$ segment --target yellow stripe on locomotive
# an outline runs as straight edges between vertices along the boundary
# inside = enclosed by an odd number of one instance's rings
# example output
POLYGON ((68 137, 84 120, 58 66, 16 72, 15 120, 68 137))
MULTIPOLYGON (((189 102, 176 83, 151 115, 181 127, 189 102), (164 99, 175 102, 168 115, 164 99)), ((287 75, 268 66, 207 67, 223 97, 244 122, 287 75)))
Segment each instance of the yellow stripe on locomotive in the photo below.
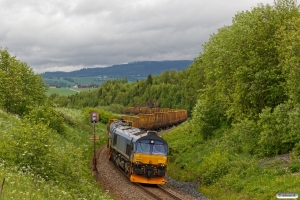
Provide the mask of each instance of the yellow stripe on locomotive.
POLYGON ((145 183, 150 184, 165 184, 165 180, 167 161, 167 156, 163 156, 159 155, 160 156, 145 154, 134 154, 133 163, 133 174, 131 174, 130 179, 133 182, 145 183), (152 178, 148 178, 147 175, 151 177, 151 174, 146 174, 150 171, 147 171, 148 169, 152 171, 149 173, 153 173, 153 174, 152 178))

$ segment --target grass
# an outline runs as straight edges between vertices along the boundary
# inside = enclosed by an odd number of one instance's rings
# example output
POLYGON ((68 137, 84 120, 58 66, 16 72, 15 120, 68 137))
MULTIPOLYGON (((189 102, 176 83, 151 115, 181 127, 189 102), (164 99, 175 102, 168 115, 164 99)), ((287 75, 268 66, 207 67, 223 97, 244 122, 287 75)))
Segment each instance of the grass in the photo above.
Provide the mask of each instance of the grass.
POLYGON ((216 199, 272 199, 276 200, 276 193, 281 192, 298 192, 298 195, 300 190, 299 186, 300 174, 296 173, 285 172, 284 174, 278 173, 281 169, 271 168, 265 168, 263 167, 256 170, 255 174, 249 175, 244 176, 246 177, 240 177, 240 174, 230 173, 225 176, 219 181, 215 184, 210 186, 200 186, 198 189, 208 196, 210 196, 216 199))
MULTIPOLYGON (((300 160, 290 158, 289 162, 278 161, 270 162, 264 165, 260 165, 261 160, 254 156, 247 154, 239 154, 235 152, 228 151, 222 142, 222 138, 219 134, 218 139, 214 138, 209 140, 203 141, 200 136, 192 133, 189 122, 185 122, 170 132, 163 135, 163 137, 168 143, 173 152, 170 158, 168 173, 171 177, 179 181, 198 181, 198 191, 202 193, 209 198, 214 199, 224 199, 228 200, 243 199, 254 199, 259 200, 272 199, 276 200, 276 193, 281 192, 296 192, 300 194, 300 160)), ((275 159, 266 159, 270 161, 275 159)))
POLYGON ((84 91, 88 91, 93 89, 91 88, 69 88, 71 89, 67 88, 49 88, 46 93, 47 96, 48 94, 48 96, 52 94, 53 93, 57 93, 57 94, 66 96, 73 95, 80 92, 84 91))
POLYGON ((0 167, 0 180, 2 184, 5 177, 5 182, 4 182, 2 195, 0 197, 4 199, 58 199, 71 199, 72 197, 68 191, 64 191, 63 189, 58 187, 57 185, 46 182, 45 180, 30 173, 22 172, 15 168, 6 168, 1 162, 0 167))
POLYGON ((68 85, 72 86, 76 84, 87 85, 92 84, 90 83, 94 83, 100 85, 101 85, 103 81, 107 80, 107 78, 99 78, 99 76, 91 76, 87 77, 68 77, 74 80, 74 82, 71 82, 65 79, 63 78, 65 77, 57 77, 47 78, 43 78, 46 83, 50 83, 61 82, 67 85, 68 87, 68 85))
MULTIPOLYGON (((0 199, 86 199, 112 199, 107 193, 101 190, 99 185, 95 182, 90 170, 89 162, 93 154, 93 143, 89 140, 89 136, 93 133, 93 129, 92 124, 86 124, 83 119, 81 110, 57 108, 57 109, 70 119, 65 119, 74 122, 74 124, 67 123, 67 133, 63 136, 57 134, 52 136, 54 148, 58 152, 52 152, 53 155, 63 155, 56 158, 57 163, 51 163, 54 167, 52 173, 55 173, 55 166, 66 169, 66 174, 58 174, 55 180, 45 180, 41 177, 30 170, 30 166, 25 166, 21 167, 17 165, 12 165, 13 161, 0 159, 0 187, 5 177, 5 182, 2 195, 0 195, 0 199), (55 154, 53 153, 61 152, 61 154, 55 154), (74 177, 77 181, 72 181, 74 177)), ((8 155, 12 147, 10 142, 12 138, 10 137, 11 129, 22 120, 15 116, 6 113, 0 110, 0 158, 11 158, 8 155)), ((100 141, 96 142, 98 148, 105 143, 107 139, 106 126, 105 124, 98 123, 96 129, 96 134, 100 137, 100 141)), ((15 155, 11 155, 12 160, 15 155)))

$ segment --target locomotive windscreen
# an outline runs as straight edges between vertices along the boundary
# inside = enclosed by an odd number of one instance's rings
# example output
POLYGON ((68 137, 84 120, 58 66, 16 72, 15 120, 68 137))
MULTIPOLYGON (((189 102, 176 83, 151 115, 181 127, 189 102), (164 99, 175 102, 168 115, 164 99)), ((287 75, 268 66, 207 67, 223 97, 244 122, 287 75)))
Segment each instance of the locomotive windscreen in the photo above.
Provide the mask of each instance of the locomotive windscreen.
POLYGON ((167 144, 157 140, 139 140, 139 141, 135 143, 135 152, 138 153, 156 154, 157 155, 167 155, 167 144))

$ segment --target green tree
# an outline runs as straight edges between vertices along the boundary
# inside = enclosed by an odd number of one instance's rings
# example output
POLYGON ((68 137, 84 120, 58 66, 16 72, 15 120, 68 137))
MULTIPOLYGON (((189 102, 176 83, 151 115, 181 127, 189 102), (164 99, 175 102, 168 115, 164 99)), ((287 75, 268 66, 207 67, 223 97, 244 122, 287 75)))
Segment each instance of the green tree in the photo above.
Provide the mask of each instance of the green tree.
POLYGON ((15 56, 10 56, 6 48, 5 50, 0 49, 0 105, 5 111, 16 114, 21 115, 25 114, 29 111, 31 106, 37 106, 41 105, 45 102, 46 98, 45 92, 46 90, 46 86, 41 76, 39 75, 35 75, 30 67, 26 63, 18 61, 15 56))
POLYGON ((299 66, 300 60, 300 33, 299 29, 300 17, 294 18, 281 27, 280 31, 278 31, 278 37, 281 38, 281 42, 278 48, 280 53, 280 65, 283 69, 283 72, 286 78, 286 90, 288 94, 291 101, 298 104, 300 103, 300 64, 299 66))
POLYGON ((147 78, 147 83, 151 85, 152 85, 153 81, 152 75, 150 73, 147 78))
POLYGON ((281 41, 277 34, 281 26, 294 17, 299 16, 299 10, 294 1, 286 0, 279 0, 273 6, 261 4, 250 11, 241 12, 236 14, 231 25, 219 29, 217 34, 213 34, 207 43, 203 44, 203 52, 198 56, 195 68, 204 73, 199 92, 200 98, 195 108, 193 115, 196 130, 211 134, 214 130, 218 129, 224 120, 230 122, 230 121, 237 122, 246 118, 257 120, 262 110, 267 107, 274 108, 288 99, 286 92, 286 76, 283 72, 280 62, 278 47, 281 41))

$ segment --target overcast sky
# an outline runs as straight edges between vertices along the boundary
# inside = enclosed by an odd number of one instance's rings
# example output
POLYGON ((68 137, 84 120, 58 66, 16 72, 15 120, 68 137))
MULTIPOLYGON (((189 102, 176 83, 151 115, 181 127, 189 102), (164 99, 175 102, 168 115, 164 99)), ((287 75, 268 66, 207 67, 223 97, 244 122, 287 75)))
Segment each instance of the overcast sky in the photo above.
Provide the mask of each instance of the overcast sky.
POLYGON ((11 55, 16 55, 18 59, 25 62, 32 67, 35 73, 41 73, 47 71, 72 71, 87 67, 101 67, 124 63, 149 60, 153 61, 168 60, 191 60, 198 56, 202 49, 202 45, 209 40, 210 34, 217 33, 217 29, 232 23, 232 19, 236 13, 256 7, 258 3, 273 5, 274 0, 25 0, 0 0, 0 45, 2 49, 7 48, 11 55))

